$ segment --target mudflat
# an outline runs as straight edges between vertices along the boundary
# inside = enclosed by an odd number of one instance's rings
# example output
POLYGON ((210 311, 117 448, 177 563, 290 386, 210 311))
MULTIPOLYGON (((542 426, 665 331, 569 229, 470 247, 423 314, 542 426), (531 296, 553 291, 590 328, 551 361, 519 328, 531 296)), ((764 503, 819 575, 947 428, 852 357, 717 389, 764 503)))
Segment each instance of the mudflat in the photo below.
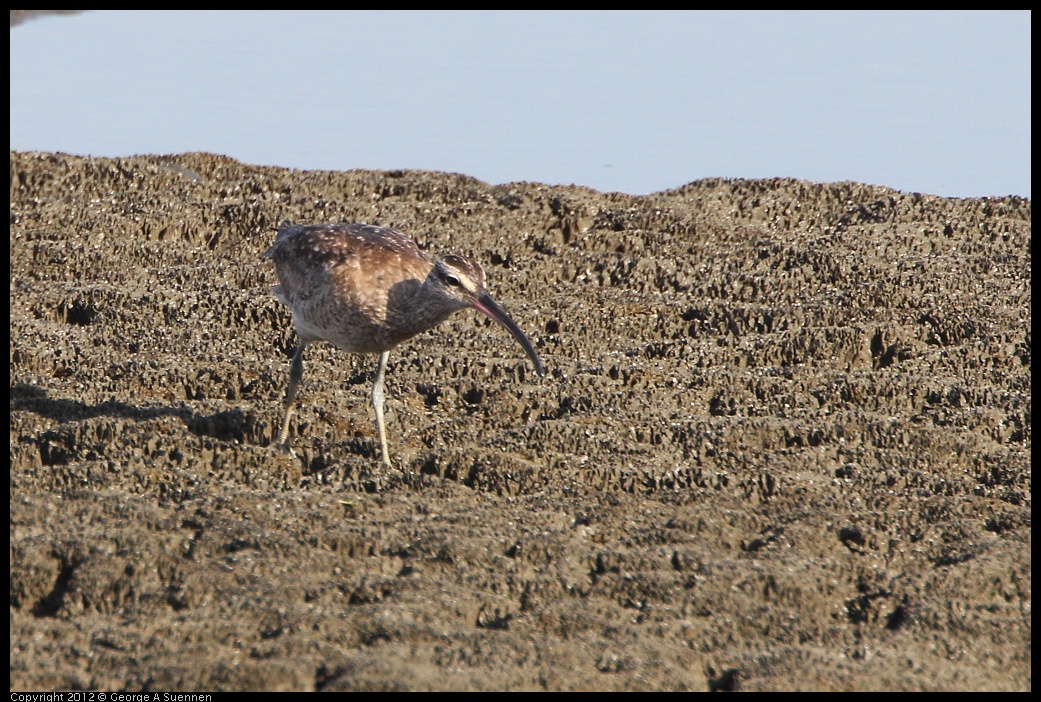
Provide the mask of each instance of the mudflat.
POLYGON ((644 197, 527 183, 493 186, 462 175, 413 171, 310 172, 251 166, 210 154, 102 159, 12 151, 10 230, 10 613, 12 690, 1028 690, 1031 686, 1031 202, 1024 198, 949 199, 854 183, 820 184, 795 180, 705 180, 644 197), (363 222, 399 228, 432 257, 463 253, 485 266, 489 290, 533 341, 549 372, 540 379, 508 332, 468 309, 395 349, 386 375, 391 470, 382 468, 369 395, 377 358, 310 346, 291 440, 295 457, 274 449, 295 339, 288 310, 271 295, 275 272, 262 256, 284 218, 300 223, 363 222))

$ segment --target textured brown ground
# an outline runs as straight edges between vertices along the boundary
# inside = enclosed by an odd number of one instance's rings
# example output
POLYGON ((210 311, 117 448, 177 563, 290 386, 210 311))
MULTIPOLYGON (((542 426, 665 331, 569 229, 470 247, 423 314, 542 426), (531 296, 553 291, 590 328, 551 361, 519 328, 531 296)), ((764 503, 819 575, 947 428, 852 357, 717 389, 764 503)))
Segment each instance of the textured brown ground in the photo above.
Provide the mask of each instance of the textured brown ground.
POLYGON ((1031 685, 1031 203, 1025 199, 951 200, 850 183, 707 180, 646 198, 524 183, 493 187, 465 176, 422 172, 304 172, 248 166, 210 154, 108 160, 12 152, 10 245, 11 689, 188 690, 243 689, 694 689, 1029 689, 1031 685), (300 222, 363 221, 402 228, 428 252, 469 254, 486 266, 491 291, 535 342, 551 373, 539 380, 514 340, 486 319, 467 310, 391 354, 388 418, 394 472, 381 470, 368 393, 376 361, 320 345, 308 349, 294 460, 270 449, 294 342, 288 313, 270 294, 274 271, 260 257, 284 217, 300 222))

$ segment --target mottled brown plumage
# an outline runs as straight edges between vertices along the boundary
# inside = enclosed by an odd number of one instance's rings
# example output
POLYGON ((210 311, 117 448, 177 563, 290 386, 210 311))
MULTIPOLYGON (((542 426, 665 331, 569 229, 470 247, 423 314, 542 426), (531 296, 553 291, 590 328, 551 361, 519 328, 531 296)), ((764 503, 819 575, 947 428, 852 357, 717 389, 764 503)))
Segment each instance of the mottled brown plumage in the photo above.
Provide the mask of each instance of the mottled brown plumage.
POLYGON ((288 450, 289 424, 302 372, 302 352, 307 345, 324 339, 343 351, 381 354, 372 394, 384 465, 390 465, 385 435, 383 379, 389 351, 412 336, 434 327, 456 311, 468 306, 478 310, 508 329, 524 349, 541 376, 545 370, 533 346, 509 316, 494 301, 484 287, 486 277, 480 265, 463 257, 450 255, 431 263, 411 240, 397 230, 361 224, 292 225, 285 221, 265 257, 273 260, 280 284, 274 287, 275 296, 290 308, 299 343, 292 363, 283 424, 276 443, 288 450))

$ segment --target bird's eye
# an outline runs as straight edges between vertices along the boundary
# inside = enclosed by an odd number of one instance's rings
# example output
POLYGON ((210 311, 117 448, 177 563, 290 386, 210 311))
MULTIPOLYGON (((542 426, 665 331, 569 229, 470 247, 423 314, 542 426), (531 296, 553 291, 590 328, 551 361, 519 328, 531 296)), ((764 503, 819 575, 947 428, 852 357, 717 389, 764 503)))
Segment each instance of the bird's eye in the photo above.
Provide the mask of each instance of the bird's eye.
POLYGON ((461 287, 461 284, 458 278, 454 276, 449 275, 445 276, 445 280, 446 284, 452 287, 461 287))

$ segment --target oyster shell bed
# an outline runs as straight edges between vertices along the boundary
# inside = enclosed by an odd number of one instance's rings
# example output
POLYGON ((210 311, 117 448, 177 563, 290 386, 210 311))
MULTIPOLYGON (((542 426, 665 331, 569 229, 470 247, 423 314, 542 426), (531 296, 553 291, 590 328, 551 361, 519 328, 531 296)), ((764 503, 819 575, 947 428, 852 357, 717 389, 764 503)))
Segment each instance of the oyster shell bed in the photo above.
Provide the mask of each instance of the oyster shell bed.
POLYGON ((494 186, 463 175, 416 171, 311 172, 248 165, 208 153, 107 159, 12 151, 10 248, 11 690, 833 690, 1031 689, 1031 202, 1023 198, 949 199, 854 183, 710 179, 644 197, 525 182, 494 186), (260 256, 283 218, 302 223, 358 221, 400 228, 430 255, 469 255, 485 266, 489 289, 536 345, 549 373, 540 380, 506 331, 468 310, 393 351, 387 377, 388 439, 395 470, 381 469, 369 392, 377 357, 342 353, 323 343, 308 348, 291 457, 272 449, 295 340, 288 311, 270 294, 274 272, 260 256))

